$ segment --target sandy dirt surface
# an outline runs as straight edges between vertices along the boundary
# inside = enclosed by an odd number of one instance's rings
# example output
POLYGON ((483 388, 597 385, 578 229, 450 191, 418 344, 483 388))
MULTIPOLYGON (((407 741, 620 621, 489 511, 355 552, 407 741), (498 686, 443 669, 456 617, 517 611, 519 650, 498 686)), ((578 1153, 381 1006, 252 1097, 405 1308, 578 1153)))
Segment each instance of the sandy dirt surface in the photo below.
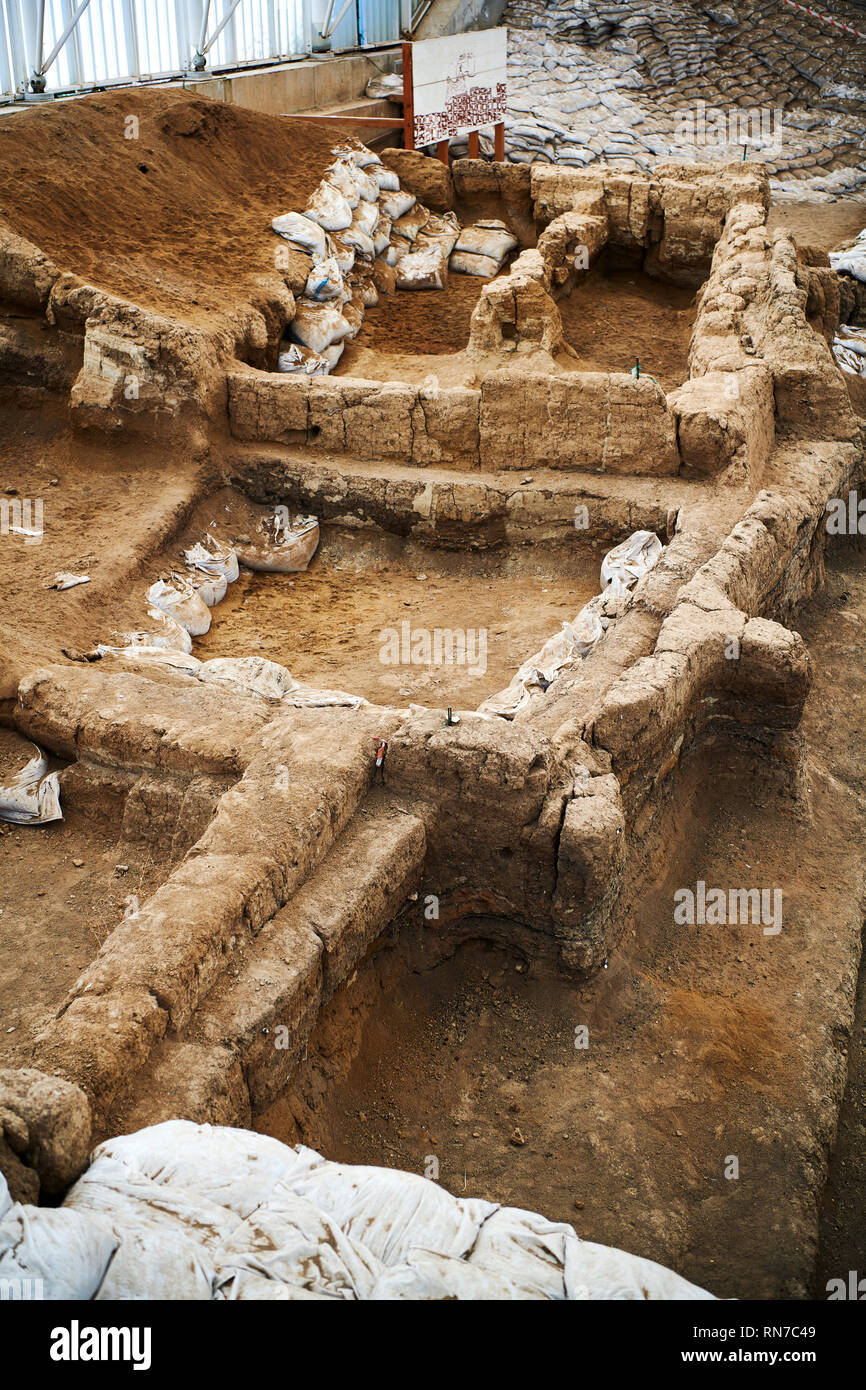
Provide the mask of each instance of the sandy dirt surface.
POLYGON ((509 574, 506 562, 478 565, 467 555, 445 569, 432 551, 423 569, 410 570, 398 562, 358 571, 328 561, 326 546, 303 575, 242 575, 216 611, 209 634, 195 642, 194 651, 200 658, 258 655, 285 665, 296 678, 319 685, 339 688, 384 705, 416 703, 473 710, 485 698, 508 685, 518 666, 578 613, 583 604, 598 591, 598 557, 588 556, 581 575, 552 577, 509 574), (402 633, 407 622, 410 635, 444 629, 474 633, 476 660, 471 664, 402 664, 385 663, 379 658, 390 653, 388 633, 402 633))
POLYGON ((832 202, 780 202, 771 207, 768 222, 769 231, 783 229, 791 233, 797 241, 804 245, 814 246, 829 251, 847 245, 866 225, 866 199, 838 199, 832 202))
POLYGON ((33 402, 28 410, 0 404, 3 436, 0 497, 42 503, 42 536, 37 545, 13 534, 0 534, 3 569, 0 608, 0 700, 11 698, 22 672, 43 661, 62 660, 62 650, 86 650, 98 641, 112 641, 111 633, 139 626, 145 615, 144 590, 154 577, 158 554, 182 522, 203 485, 203 463, 192 451, 172 452, 171 468, 167 471, 165 447, 136 441, 122 445, 98 438, 85 441, 70 429, 64 410, 48 401, 33 402), (61 592, 49 588, 58 570, 90 575, 90 583, 61 592))
MULTIPOLYGON (((263 295, 263 276, 273 277, 276 237, 269 225, 277 213, 302 209, 331 159, 342 129, 295 121, 283 123, 256 112, 203 99, 193 101, 180 89, 146 87, 87 96, 76 102, 74 122, 67 103, 0 116, 0 217, 18 233, 38 244, 57 265, 106 290, 182 322, 213 329, 242 301, 257 302, 263 295)), ((306 278, 308 258, 290 253, 289 279, 306 278)))
POLYGON ((651 278, 635 268, 615 269, 598 264, 571 294, 558 301, 566 340, 578 355, 570 367, 577 371, 629 372, 639 358, 642 371, 655 378, 666 392, 687 379, 689 342, 695 315, 695 291, 651 278))
POLYGON ((125 913, 148 898, 165 876, 166 864, 145 845, 124 846, 118 837, 118 826, 95 821, 66 803, 63 821, 39 826, 18 826, 0 823, 0 1065, 27 1065, 33 1034, 51 1018, 78 977, 125 913))

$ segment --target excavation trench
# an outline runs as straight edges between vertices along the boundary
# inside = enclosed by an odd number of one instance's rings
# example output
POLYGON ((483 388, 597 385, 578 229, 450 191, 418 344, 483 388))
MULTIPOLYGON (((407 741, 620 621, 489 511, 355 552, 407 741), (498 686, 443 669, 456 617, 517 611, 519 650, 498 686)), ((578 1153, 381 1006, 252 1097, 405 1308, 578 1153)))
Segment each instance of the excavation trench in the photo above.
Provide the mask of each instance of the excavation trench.
MULTIPOLYGON (((347 1163, 381 1164, 433 1175, 457 1196, 466 1191, 522 1207, 543 1187, 551 1218, 571 1222, 585 1238, 643 1251, 725 1297, 806 1297, 818 1252, 815 1216, 843 1089, 866 871, 858 805, 866 778, 856 696, 837 719, 827 716, 829 690, 858 688, 866 646, 866 589, 848 546, 830 557, 828 589, 797 615, 809 637, 817 682, 803 718, 810 745, 801 797, 749 746, 715 733, 686 759, 638 849, 617 910, 618 952, 591 981, 563 979, 515 922, 475 916, 458 920, 430 877, 321 1012, 303 1058, 282 1094, 255 1122, 262 1132, 312 1145, 347 1163), (781 893, 780 931, 754 920, 696 925, 673 918, 677 891, 700 882, 770 888, 781 893)), ((833 1213, 861 1215, 858 1199, 837 1163, 825 1204, 822 1279, 854 1250, 833 1213)), ((850 1117, 840 1160, 852 1151, 850 1117)), ((861 1085, 845 1108, 862 1107, 861 1085)))

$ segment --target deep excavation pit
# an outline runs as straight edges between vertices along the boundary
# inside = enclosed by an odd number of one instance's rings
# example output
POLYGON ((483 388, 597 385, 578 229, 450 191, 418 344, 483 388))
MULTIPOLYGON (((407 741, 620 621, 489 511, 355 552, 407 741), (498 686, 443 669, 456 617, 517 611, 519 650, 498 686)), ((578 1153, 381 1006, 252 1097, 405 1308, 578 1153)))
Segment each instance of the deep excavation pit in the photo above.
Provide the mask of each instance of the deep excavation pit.
MULTIPOLYGON (((836 323, 863 316, 862 291, 830 268, 823 248, 768 229, 769 185, 760 165, 662 165, 653 173, 456 161, 450 174, 415 163, 463 211, 502 216, 521 243, 495 278, 451 275, 436 338, 434 290, 373 306, 333 375, 290 374, 272 369, 311 269, 296 247, 276 269, 271 219, 304 207, 332 153, 320 133, 234 109, 181 93, 138 93, 154 188, 142 189, 123 151, 98 229, 67 201, 49 225, 17 179, 5 191, 0 304, 29 323, 2 340, 0 395, 10 490, 45 498, 46 529, 37 546, 4 532, 2 720, 57 760, 66 820, 0 835, 3 1095, 44 1135, 38 1150, 5 1118, 0 1163, 23 1194, 60 1197, 99 1141, 169 1119, 239 1126, 322 1147, 327 1156, 426 1173, 435 1158, 442 1188, 541 1211, 588 1237, 658 1260, 721 1297, 804 1298, 814 1285, 821 1202, 845 1083, 866 877, 857 732, 862 597, 852 578, 844 642, 824 591, 827 503, 863 486, 861 419, 830 348, 836 323), (235 505, 317 519, 320 547, 307 570, 234 579, 188 662, 138 654, 121 637, 146 623, 145 592, 235 505), (532 686, 513 718, 478 717, 477 706, 601 589, 601 557, 636 533, 648 534, 654 553, 587 650, 532 686), (384 629, 486 633, 485 670, 380 660, 384 629), (783 897, 784 915, 725 924, 677 922, 673 905, 700 885, 783 897), (364 698, 327 704, 214 676, 198 661, 263 657, 306 685, 364 698), (194 177, 203 226, 171 265, 148 209, 194 177), (248 167, 242 152, 274 139, 293 175, 248 167), (48 591, 56 570, 86 572, 87 585, 48 591), (56 1087, 65 1129, 25 1066, 56 1087), (231 244, 219 238, 238 204, 231 244)), ((49 185, 72 137, 85 181, 101 178, 97 136, 124 108, 111 93, 44 114, 49 185)), ((5 138, 27 145, 43 113, 23 112, 5 138)))

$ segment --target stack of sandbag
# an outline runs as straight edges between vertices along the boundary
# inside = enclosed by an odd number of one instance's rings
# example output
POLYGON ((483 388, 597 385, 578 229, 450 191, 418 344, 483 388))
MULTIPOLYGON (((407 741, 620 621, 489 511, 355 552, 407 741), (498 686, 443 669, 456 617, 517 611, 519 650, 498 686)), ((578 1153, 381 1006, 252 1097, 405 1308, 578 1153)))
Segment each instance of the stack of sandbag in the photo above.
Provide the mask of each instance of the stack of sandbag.
POLYGON ((495 219, 488 219, 462 229, 450 258, 450 269, 456 272, 486 277, 495 276, 501 269, 508 254, 518 246, 517 240, 502 221, 495 219))
POLYGON ((209 529, 201 540, 183 552, 186 573, 174 571, 150 585, 146 592, 148 622, 137 631, 119 634, 119 645, 99 644, 93 654, 100 657, 121 655, 142 663, 168 664, 193 672, 199 664, 191 656, 192 638, 206 634, 211 626, 211 610, 224 599, 228 585, 238 580, 240 563, 248 569, 291 574, 306 569, 319 543, 318 519, 308 515, 291 516, 286 506, 268 510, 240 500, 221 525, 236 532, 235 538, 223 540, 209 529))
POLYGON ((43 824, 63 819, 60 803, 59 773, 49 773, 47 758, 38 746, 11 730, 0 730, 0 820, 23 825, 43 824))
POLYGON ((854 329, 840 324, 833 342, 833 354, 840 368, 849 374, 866 378, 866 328, 854 329))
MULTIPOLYGON (((409 249, 400 255, 396 263, 396 284, 398 288, 411 289, 443 289, 447 286, 448 260, 460 234, 460 228, 455 214, 450 212, 440 215, 429 213, 422 209, 426 219, 418 224, 409 249)), ((394 226, 396 230, 407 219, 401 219, 394 226)))
POLYGON ((572 623, 563 623, 561 631, 546 642, 542 649, 523 663, 506 689, 486 699, 479 707, 480 714, 511 719, 529 707, 533 700, 543 695, 557 676, 572 669, 592 651, 613 622, 625 611, 638 580, 655 566, 664 548, 657 535, 647 531, 638 531, 607 553, 601 564, 602 591, 582 608, 572 623))
POLYGON ((254 1132, 174 1120, 107 1141, 95 1148, 90 1166, 57 1209, 13 1204, 0 1174, 0 1280, 40 1280, 44 1299, 151 1300, 585 1300, 712 1299, 712 1295, 652 1261, 580 1239, 571 1226, 484 1200, 456 1197, 423 1176, 392 1169, 331 1163, 301 1144, 293 1148, 254 1132))
MULTIPOLYGON (((272 230, 311 260, 303 295, 297 296, 295 313, 278 356, 278 371, 306 375, 327 375, 336 367, 345 346, 360 330, 365 308, 377 305, 380 294, 402 289, 442 289, 447 285, 448 261, 461 234, 455 214, 433 215, 399 184, 398 175, 362 144, 351 142, 332 151, 336 156, 302 212, 288 212, 273 219, 272 230)), ((486 245, 489 258, 494 246, 492 224, 478 224, 488 228, 486 245)), ((506 230, 509 246, 517 244, 506 230)), ((488 267, 481 274, 495 273, 488 267)))

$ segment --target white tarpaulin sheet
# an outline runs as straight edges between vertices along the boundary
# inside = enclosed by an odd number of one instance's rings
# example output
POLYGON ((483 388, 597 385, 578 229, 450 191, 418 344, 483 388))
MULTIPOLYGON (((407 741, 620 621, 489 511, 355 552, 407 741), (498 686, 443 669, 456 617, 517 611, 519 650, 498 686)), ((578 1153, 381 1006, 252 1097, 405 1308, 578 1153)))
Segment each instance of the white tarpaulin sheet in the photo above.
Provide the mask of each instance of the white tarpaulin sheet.
POLYGON ((830 264, 838 272, 846 272, 861 282, 866 282, 866 228, 858 236, 853 246, 847 250, 829 253, 830 264))
POLYGON ((6 740, 11 745, 12 763, 17 759, 20 750, 19 767, 15 772, 0 774, 0 821, 22 824, 43 824, 63 819, 60 803, 59 773, 48 773, 48 762, 41 750, 34 744, 10 734, 6 740))
POLYGON ((388 1169, 331 1163, 304 1146, 291 1147, 249 1131, 172 1121, 103 1143, 59 1210, 11 1205, 0 1175, 0 1278, 44 1278, 46 1298, 218 1300, 237 1299, 440 1300, 712 1299, 710 1294, 651 1261, 580 1240, 572 1228, 527 1211, 470 1198, 458 1198, 419 1175, 388 1169))

